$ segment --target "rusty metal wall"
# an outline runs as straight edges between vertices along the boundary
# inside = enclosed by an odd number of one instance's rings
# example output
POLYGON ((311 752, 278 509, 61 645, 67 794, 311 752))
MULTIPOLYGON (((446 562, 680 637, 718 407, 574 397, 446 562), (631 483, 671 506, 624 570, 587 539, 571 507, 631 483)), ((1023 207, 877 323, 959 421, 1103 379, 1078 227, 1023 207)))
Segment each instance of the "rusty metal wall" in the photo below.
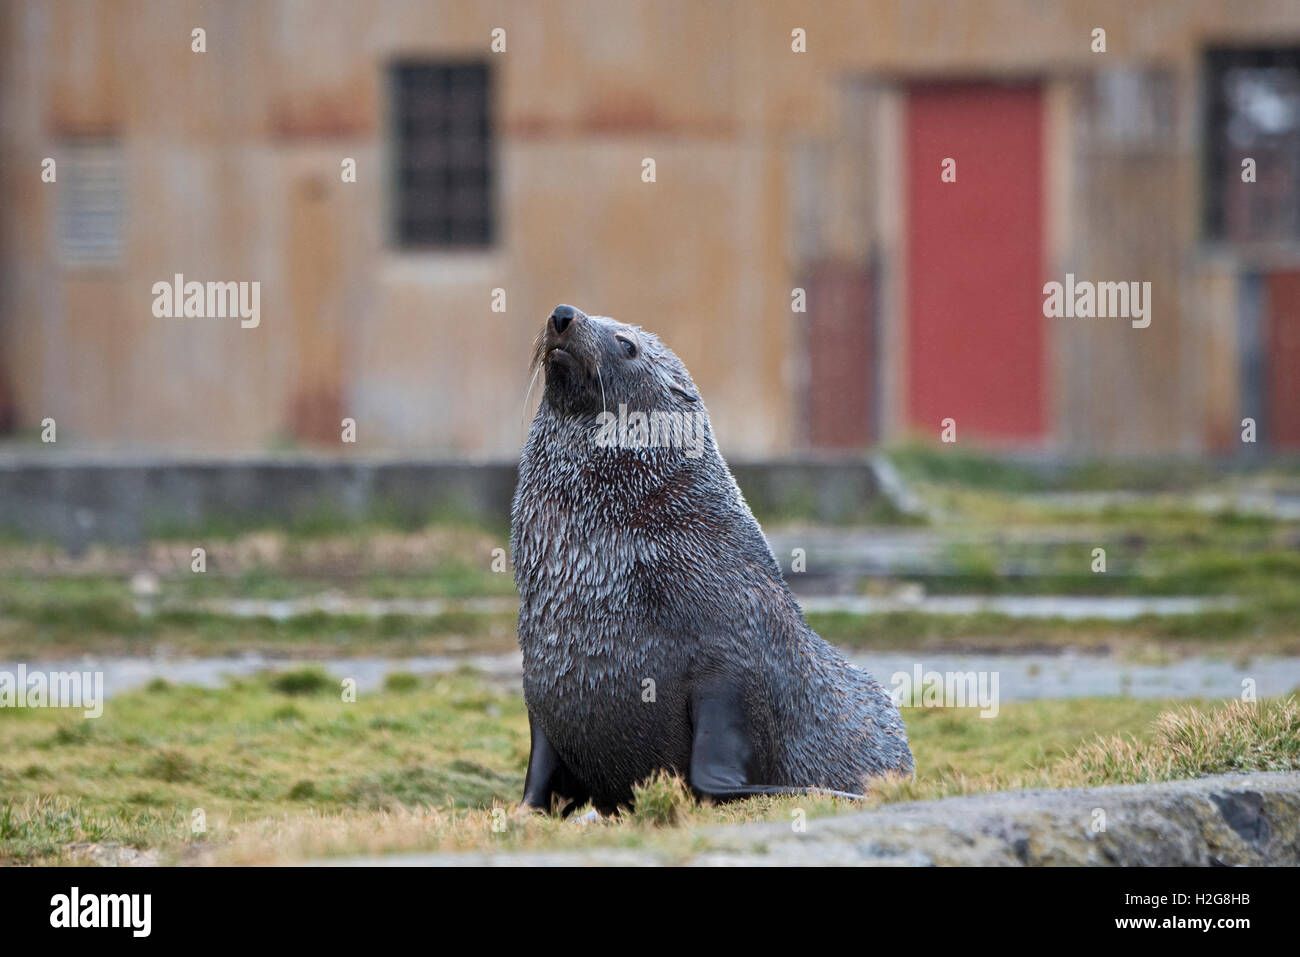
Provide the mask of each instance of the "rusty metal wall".
MULTIPOLYGON (((495 2, 120 2, 13 0, 0 9, 0 364, 18 429, 57 417, 61 441, 126 448, 259 449, 289 440, 329 442, 336 417, 357 418, 359 445, 496 458, 518 450, 529 341, 551 305, 564 300, 656 330, 682 355, 706 393, 724 448, 746 454, 779 454, 807 445, 798 414, 800 327, 790 313, 790 294, 807 264, 792 252, 794 152, 803 144, 846 147, 845 80, 1087 75, 1129 63, 1168 71, 1178 126, 1163 152, 1110 159, 1076 156, 1095 195, 1075 205, 1078 261, 1095 270, 1140 268, 1183 297, 1198 275, 1190 256, 1197 193, 1194 126, 1196 61, 1203 42, 1300 37, 1300 9, 1290 2, 986 2, 834 0, 814 5, 730 0, 495 2), (498 72, 499 244, 486 253, 399 253, 387 247, 385 64, 407 56, 488 58, 498 72), (41 159, 86 139, 117 143, 124 172, 125 258, 118 268, 70 266, 57 256, 58 185, 40 182, 41 159), (197 280, 261 280, 263 321, 257 330, 150 315, 151 284, 179 272, 197 280), (1087 35, 1096 24, 1108 28, 1109 53, 1091 54, 1087 35), (489 53, 490 30, 507 28, 508 52, 489 53), (791 28, 807 29, 809 53, 791 53, 791 28), (207 29, 207 53, 190 52, 190 29, 207 29), (339 181, 343 156, 357 159, 358 182, 339 181), (656 158, 657 183, 640 181, 642 158, 656 158), (506 289, 507 312, 491 312, 492 289, 506 289), (1124 234, 1154 225, 1137 249, 1124 234)), ((1141 345, 1069 342, 1049 374, 1064 396, 1049 442, 1108 451, 1198 446, 1215 411, 1194 387, 1208 339, 1166 292, 1141 345), (1070 375, 1081 355, 1126 380, 1112 395, 1070 375)), ((897 322, 884 302, 884 435, 900 432, 897 322)), ((885 300, 902 264, 885 257, 885 300)))

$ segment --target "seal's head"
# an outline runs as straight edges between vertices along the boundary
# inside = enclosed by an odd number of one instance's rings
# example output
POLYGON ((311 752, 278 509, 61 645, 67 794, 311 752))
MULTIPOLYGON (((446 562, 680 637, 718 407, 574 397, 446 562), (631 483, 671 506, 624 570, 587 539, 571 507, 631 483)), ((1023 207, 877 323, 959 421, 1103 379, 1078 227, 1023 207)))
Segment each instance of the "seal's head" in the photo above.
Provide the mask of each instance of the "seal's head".
POLYGON ((699 394, 684 364, 657 337, 638 327, 621 323, 607 317, 589 316, 571 305, 558 305, 547 320, 536 343, 533 363, 545 369, 545 392, 543 401, 559 417, 590 417, 625 405, 628 409, 645 411, 675 408, 686 411, 698 408, 699 394))

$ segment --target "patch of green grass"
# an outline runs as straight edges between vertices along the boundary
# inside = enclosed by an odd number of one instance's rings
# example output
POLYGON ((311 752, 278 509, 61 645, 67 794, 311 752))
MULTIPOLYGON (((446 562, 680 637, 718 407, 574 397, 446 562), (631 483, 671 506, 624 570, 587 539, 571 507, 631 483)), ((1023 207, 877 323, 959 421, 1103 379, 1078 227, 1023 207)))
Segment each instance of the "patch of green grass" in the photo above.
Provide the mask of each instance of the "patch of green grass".
POLYGON ((1094 543, 1062 543, 1048 546, 1020 543, 950 545, 929 572, 900 574, 899 581, 921 583, 930 594, 1022 594, 1204 596, 1208 595, 1300 599, 1300 555, 1294 541, 1272 535, 1226 544, 1219 542, 1191 542, 1166 536, 1154 539, 1128 534, 1099 533, 1094 543), (1092 572, 1092 548, 1105 547, 1107 564, 1104 571, 1092 572))
POLYGON ((146 518, 145 529, 148 538, 214 541, 229 541, 248 534, 267 531, 284 532, 297 540, 342 535, 362 537, 377 531, 413 531, 432 525, 451 525, 508 535, 508 519, 484 515, 470 504, 439 500, 420 507, 410 507, 397 502, 375 498, 362 512, 352 513, 326 506, 305 509, 288 516, 250 512, 208 516, 197 523, 175 515, 156 513, 146 518))
POLYGON ((57 599, 26 607, 0 597, 0 657, 66 656, 92 650, 98 654, 146 654, 162 646, 179 653, 209 656, 251 651, 284 655, 332 653, 359 653, 401 656, 436 653, 472 642, 482 651, 509 650, 515 645, 515 613, 456 609, 432 616, 309 613, 284 619, 237 617, 205 611, 161 611, 154 614, 141 614, 126 600, 60 603, 57 599))
POLYGON ((408 672, 391 672, 385 677, 384 686, 386 691, 402 693, 411 692, 417 689, 419 685, 419 678, 415 675, 408 672))
POLYGON ((1239 609, 1213 609, 1178 615, 1144 615, 1123 622, 1105 619, 1023 618, 992 612, 952 615, 902 611, 863 615, 845 612, 807 613, 808 624, 826 640, 851 649, 938 651, 949 650, 994 652, 1074 649, 1123 653, 1163 643, 1174 653, 1214 652, 1229 649, 1235 653, 1295 653, 1300 650, 1300 616, 1290 611, 1272 615, 1257 607, 1245 606, 1239 609))
POLYGON ((269 600, 283 600, 315 596, 324 592, 371 599, 395 599, 470 598, 515 595, 512 575, 492 572, 487 566, 445 562, 433 568, 392 572, 378 571, 354 573, 338 569, 316 570, 295 574, 266 566, 257 566, 238 575, 227 576, 214 573, 181 575, 163 582, 163 591, 168 598, 190 601, 230 598, 269 600))
POLYGON ((480 808, 489 807, 497 800, 507 800, 512 787, 522 787, 522 780, 517 774, 498 771, 479 763, 463 759, 456 759, 436 766, 414 765, 387 769, 349 779, 338 795, 339 802, 357 808, 377 810, 395 806, 447 806, 480 808))
POLYGON ((311 669, 233 680, 220 690, 166 684, 111 698, 101 719, 83 721, 53 710, 29 709, 0 711, 0 818, 9 820, 8 839, 0 839, 0 861, 59 860, 61 845, 78 841, 111 842, 183 852, 196 843, 226 837, 241 823, 276 816, 288 806, 308 805, 316 811, 372 813, 385 809, 425 807, 483 807, 518 796, 527 755, 527 723, 519 696, 495 693, 469 672, 436 677, 411 690, 360 692, 356 702, 345 702, 335 678, 311 669), (204 809, 210 832, 196 837, 188 828, 194 808, 204 809))
MULTIPOLYGON (((662 776, 640 785, 635 812, 585 828, 571 821, 509 817, 522 788, 528 752, 527 718, 520 695, 497 690, 469 671, 421 680, 414 688, 365 692, 345 703, 332 677, 315 693, 286 696, 281 673, 234 680, 221 689, 166 685, 111 698, 102 717, 89 722, 50 710, 0 711, 0 861, 46 863, 70 860, 69 845, 87 841, 158 849, 168 860, 273 861, 366 850, 499 849, 588 845, 689 847, 699 827, 756 820, 788 820, 796 807, 812 817, 854 808, 852 803, 821 797, 759 797, 715 806, 696 804, 673 778, 662 776), (190 826, 196 808, 206 817, 207 831, 195 835, 190 826)), ((1127 698, 1004 703, 997 718, 982 719, 974 709, 904 709, 918 774, 906 788, 882 781, 877 800, 941 796, 1004 785, 1132 779, 1134 765, 1108 741, 1132 741, 1149 760, 1141 774, 1184 774, 1224 767, 1286 767, 1295 764, 1295 720, 1267 701, 1258 721, 1218 719, 1216 710, 1177 704, 1209 718, 1161 718, 1171 703, 1127 698), (1187 755, 1159 766, 1154 755, 1187 755)))
POLYGON ((201 770, 185 752, 175 749, 164 749, 150 758, 143 769, 143 776, 171 783, 193 781, 199 777, 201 770))
POLYGON ((130 806, 130 802, 109 806, 50 795, 0 800, 0 862, 56 862, 63 859, 69 845, 80 843, 116 843, 138 848, 159 846, 175 834, 182 824, 153 809, 130 806))
POLYGON ((1172 490, 1193 488, 1221 476, 1222 472, 1200 460, 1175 462, 1149 458, 1129 461, 1107 460, 1079 461, 1030 461, 984 451, 912 441, 892 448, 886 453, 902 476, 912 479, 1008 493, 1059 491, 1172 490))
POLYGON ((278 673, 269 679, 269 683, 272 689, 283 694, 292 695, 310 695, 321 694, 334 689, 337 685, 334 679, 321 669, 310 667, 278 673))

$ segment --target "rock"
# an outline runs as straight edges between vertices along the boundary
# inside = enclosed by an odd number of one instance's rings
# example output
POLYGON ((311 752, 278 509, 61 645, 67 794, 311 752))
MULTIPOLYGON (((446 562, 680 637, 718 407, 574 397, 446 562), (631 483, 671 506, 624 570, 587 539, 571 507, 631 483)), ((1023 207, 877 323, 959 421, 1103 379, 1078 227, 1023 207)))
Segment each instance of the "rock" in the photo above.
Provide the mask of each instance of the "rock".
POLYGON ((159 866, 159 852, 154 849, 142 850, 112 842, 101 843, 87 842, 77 842, 65 845, 65 850, 68 855, 70 863, 77 865, 92 865, 105 867, 122 866, 159 866))

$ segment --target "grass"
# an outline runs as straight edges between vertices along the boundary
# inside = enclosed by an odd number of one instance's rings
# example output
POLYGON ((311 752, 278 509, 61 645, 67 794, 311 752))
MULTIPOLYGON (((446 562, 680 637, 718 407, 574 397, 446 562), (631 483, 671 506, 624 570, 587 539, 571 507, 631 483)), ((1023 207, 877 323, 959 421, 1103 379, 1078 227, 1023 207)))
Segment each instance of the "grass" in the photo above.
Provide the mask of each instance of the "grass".
POLYGON ((821 636, 838 645, 857 650, 906 650, 920 653, 949 652, 1055 652, 1066 648, 1088 652, 1117 654, 1125 658, 1156 656, 1170 659, 1191 654, 1228 655, 1246 658, 1255 654, 1300 654, 1300 627, 1294 614, 1273 614, 1267 609, 1248 606, 1238 609, 1215 609, 1180 615, 1143 615, 1131 620, 1040 618, 1015 617, 993 612, 945 615, 899 610, 867 616, 840 612, 807 614, 807 622, 821 636))
MULTIPOLYGON (((519 696, 469 671, 432 678, 394 671, 380 688, 345 702, 339 677, 309 667, 203 689, 159 681, 112 700, 98 721, 49 710, 0 710, 0 862, 61 863, 84 861, 87 847, 126 846, 170 862, 268 863, 361 852, 651 846, 677 856, 697 850, 708 826, 838 813, 856 806, 825 797, 756 798, 715 807, 698 805, 675 778, 662 775, 640 785, 636 812, 593 825, 513 814, 528 755, 527 719, 519 696)), ((941 519, 927 531, 949 541, 938 562, 871 579, 863 589, 918 585, 930 593, 1233 596, 1235 608, 1121 622, 919 613, 808 615, 809 623, 831 642, 859 649, 1016 651, 1073 647, 1162 661, 1186 654, 1300 653, 1300 523, 1194 507, 1186 491, 1231 487, 1235 476, 1143 465, 1040 467, 910 446, 894 459, 941 519), (1091 508, 1052 493, 1121 489, 1145 493, 1091 508), (1107 548, 1107 573, 1088 570, 1093 544, 1107 548)), ((462 599, 513 597, 511 575, 491 569, 492 551, 507 544, 502 530, 455 522, 424 527, 310 516, 284 532, 216 527, 128 549, 93 547, 74 557, 46 545, 0 540, 0 659, 35 660, 88 653, 225 655, 249 651, 306 658, 514 650, 514 612, 473 610, 462 599), (203 603, 225 598, 290 599, 325 592, 360 598, 437 598, 448 603, 439 615, 308 614, 285 620, 236 618, 203 603), (190 550, 197 541, 207 549, 207 573, 190 572, 190 550), (130 581, 145 570, 158 592, 144 601, 130 581)), ((1213 705, 1120 698, 1004 703, 996 720, 955 708, 904 711, 918 765, 916 779, 877 782, 873 802, 934 798, 1011 787, 1057 787, 1159 780, 1226 770, 1296 768, 1300 731, 1295 702, 1213 705)), ((1292 484, 1300 471, 1280 465, 1258 480, 1292 484)), ((860 518, 895 525, 899 516, 866 510, 860 518)))
POLYGON ((1261 706, 1236 700, 1209 712, 1186 708, 1160 714, 1147 743, 1119 736, 1101 737, 1077 750, 1056 767, 1057 776, 1084 786, 1107 783, 1139 783, 1239 771, 1275 771, 1300 769, 1300 704, 1294 697, 1261 706))
MULTIPOLYGON (((390 531, 309 539, 266 533, 210 543, 206 574, 191 573, 189 542, 156 542, 141 551, 97 549, 75 560, 42 546, 0 546, 0 657, 57 657, 83 653, 150 654, 160 650, 208 656, 253 651, 272 655, 373 654, 393 656, 446 653, 460 650, 509 651, 514 647, 513 581, 508 569, 492 570, 492 552, 506 543, 477 529, 452 526, 405 534, 390 531), (441 613, 429 615, 304 614, 285 620, 233 617, 210 603, 223 599, 287 599, 323 593, 362 599, 439 599, 448 603, 441 613), (142 567, 156 578, 157 595, 144 602, 132 591, 132 576, 142 567), (502 610, 486 610, 464 603, 471 598, 500 599, 502 610)), ((810 614, 811 625, 831 641, 859 649, 1012 650, 1071 647, 1128 652, 1156 644, 1175 652, 1300 653, 1300 524, 1277 521, 1222 522, 1201 515, 1193 526, 1181 518, 1147 514, 1142 526, 1096 519, 1057 541, 1023 541, 996 527, 942 548, 937 562, 861 582, 862 591, 917 585, 929 594, 1187 595, 1237 598, 1237 607, 1127 621, 1012 618, 1002 614, 941 615, 904 611, 878 615, 810 614), (1107 547, 1108 570, 1103 575, 1090 572, 1092 546, 1080 533, 1107 547)))
POLYGON ((945 446, 923 441, 910 441, 887 450, 888 457, 903 476, 912 480, 972 489, 982 489, 1018 496, 1032 493, 1133 491, 1146 492, 1185 492, 1211 484, 1248 467, 1254 473, 1289 479, 1300 477, 1300 460, 1278 460, 1261 469, 1257 464, 1228 463, 1218 466, 1208 460, 1162 459, 1148 456, 1134 459, 1052 460, 1000 455, 965 446, 945 446))
MULTIPOLYGON (((892 449, 890 457, 943 519, 924 533, 938 540, 939 554, 873 573, 852 586, 873 593, 906 587, 932 594, 1140 595, 1234 597, 1236 607, 1126 621, 1011 618, 1001 614, 941 615, 904 611, 880 615, 809 615, 812 626, 832 641, 857 649, 1014 650, 1077 648, 1146 655, 1154 645, 1163 653, 1300 654, 1300 522, 1194 508, 1188 491, 1233 489, 1236 481, 1290 488, 1300 476, 1300 466, 1279 462, 1245 476, 1208 466, 1168 467, 1167 463, 1070 463, 1047 466, 920 444, 892 449), (1044 497, 1049 492, 1128 490, 1144 494, 1088 508, 1044 497), (1092 573, 1092 548, 1106 548, 1107 572, 1092 573)), ((362 654, 395 656, 514 649, 513 576, 492 557, 508 545, 504 532, 461 521, 410 528, 397 523, 341 521, 337 516, 273 531, 218 526, 129 549, 94 546, 75 558, 47 545, 0 543, 0 658, 47 658, 84 653, 221 655, 245 652, 300 656, 362 654), (288 620, 237 618, 221 611, 220 599, 291 599, 324 594, 364 599, 441 599, 449 605, 434 615, 305 614, 288 620), (143 569, 156 581, 157 595, 142 603, 130 583, 143 569), (191 572, 191 549, 199 541, 207 550, 207 572, 191 572), (500 599, 500 611, 465 604, 471 598, 500 599)), ((787 511, 799 512, 805 490, 795 488, 787 511)))
MULTIPOLYGON (((0 710, 0 862, 64 863, 82 860, 79 845, 117 844, 154 851, 165 862, 275 863, 325 855, 402 851, 655 846, 690 852, 704 826, 757 820, 788 820, 795 806, 814 816, 854 809, 854 804, 829 798, 755 798, 716 807, 696 804, 670 776, 643 783, 635 813, 585 828, 576 822, 511 816, 522 786, 528 748, 527 722, 521 698, 468 671, 424 679, 398 673, 381 688, 344 702, 339 679, 308 669, 233 681, 218 690, 158 683, 110 700, 102 718, 88 721, 56 710, 0 710), (206 829, 194 833, 195 811, 200 812, 206 829)), ((915 781, 881 783, 875 801, 933 797, 1002 787, 1154 780, 1229 769, 1300 767, 1300 714, 1294 701, 1193 708, 1126 698, 1004 703, 996 719, 981 719, 975 710, 911 709, 904 711, 919 769, 915 781)))
POLYGON ((0 822, 0 858, 16 861, 59 859, 60 845, 75 841, 115 841, 134 846, 182 848, 209 840, 189 833, 193 810, 201 809, 217 835, 233 822, 324 809, 373 813, 403 807, 483 807, 520 789, 527 752, 526 720, 519 697, 495 692, 475 678, 458 674, 421 682, 420 688, 359 693, 354 703, 344 703, 340 682, 312 668, 232 682, 218 691, 161 682, 109 701, 103 718, 89 722, 55 710, 0 710, 0 822))
POLYGON ((149 654, 158 650, 205 655, 254 651, 285 655, 366 653, 396 655, 443 653, 472 645, 483 650, 508 650, 514 646, 514 614, 461 609, 455 603, 470 598, 510 598, 516 594, 509 570, 493 571, 493 550, 506 547, 506 540, 473 527, 435 526, 408 534, 386 530, 308 538, 285 533, 256 533, 229 539, 204 539, 208 569, 202 574, 191 572, 192 541, 157 541, 142 549, 96 547, 75 558, 46 545, 0 546, 0 657, 57 657, 89 652, 104 654, 149 654), (325 593, 369 599, 440 599, 449 602, 445 613, 434 615, 305 614, 285 620, 235 617, 205 603, 224 598, 287 599, 325 593), (144 600, 133 591, 132 580, 142 572, 152 577, 157 593, 144 600))
POLYGON ((68 606, 53 606, 26 620, 0 612, 0 658, 57 658, 89 653, 100 655, 149 655, 159 653, 217 656, 254 651, 277 656, 300 657, 364 654, 394 657, 459 652, 471 647, 481 652, 507 652, 516 647, 514 613, 452 612, 431 616, 308 613, 281 621, 263 617, 246 619, 200 612, 160 612, 150 617, 112 608, 85 609, 68 606))
POLYGON ((1300 701, 1293 697, 1254 703, 1233 700, 1212 707, 1180 705, 1162 711, 1140 732, 1096 734, 1067 753, 1044 764, 1032 763, 1018 770, 1015 761, 982 770, 976 763, 963 762, 911 780, 890 780, 877 789, 877 802, 938 798, 1007 789, 1091 787, 1168 781, 1229 772, 1300 770, 1300 701))
POLYGON ((253 534, 287 535, 291 540, 312 540, 328 537, 364 538, 389 532, 408 533, 434 526, 474 529, 500 537, 508 536, 508 521, 484 517, 472 504, 439 499, 425 508, 414 508, 398 502, 374 498, 361 513, 347 514, 337 507, 323 506, 297 512, 287 518, 269 517, 252 512, 208 517, 199 525, 160 513, 149 517, 146 534, 152 539, 197 539, 231 541, 253 534))
MULTIPOLYGON (((0 581, 0 658, 34 659, 68 657, 84 653, 146 656, 160 652, 209 656, 255 652, 278 656, 314 657, 358 654, 394 657, 462 652, 503 653, 515 650, 515 614, 509 601, 500 612, 453 607, 434 615, 309 612, 284 619, 236 617, 210 610, 142 610, 123 582, 60 581, 18 586, 0 581)), ((1300 596, 1291 594, 1296 585, 1279 584, 1244 593, 1238 606, 1173 615, 1148 615, 1129 620, 1014 617, 994 612, 949 615, 907 610, 867 615, 844 612, 809 613, 808 624, 829 641, 857 650, 978 651, 1025 651, 1070 648, 1131 654, 1159 646, 1169 653, 1300 654, 1300 596)))

